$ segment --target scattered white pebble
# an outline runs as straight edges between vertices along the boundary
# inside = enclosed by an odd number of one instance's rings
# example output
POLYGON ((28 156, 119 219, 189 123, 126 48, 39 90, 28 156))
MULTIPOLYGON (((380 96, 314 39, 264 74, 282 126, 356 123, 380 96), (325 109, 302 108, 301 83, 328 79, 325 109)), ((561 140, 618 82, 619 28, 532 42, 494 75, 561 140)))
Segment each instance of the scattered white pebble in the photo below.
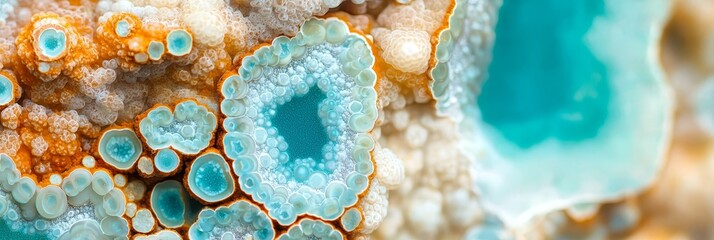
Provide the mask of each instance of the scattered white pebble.
POLYGON ((94 168, 96 164, 96 161, 94 157, 90 156, 85 156, 82 160, 82 165, 85 167, 90 168, 94 168))
POLYGON ((52 174, 49 179, 50 183, 54 185, 58 185, 61 184, 62 180, 62 179, 61 175, 57 174, 52 174))
POLYGON ((114 177, 114 181, 116 186, 121 188, 122 187, 126 186, 127 182, 127 177, 123 174, 116 174, 114 177))

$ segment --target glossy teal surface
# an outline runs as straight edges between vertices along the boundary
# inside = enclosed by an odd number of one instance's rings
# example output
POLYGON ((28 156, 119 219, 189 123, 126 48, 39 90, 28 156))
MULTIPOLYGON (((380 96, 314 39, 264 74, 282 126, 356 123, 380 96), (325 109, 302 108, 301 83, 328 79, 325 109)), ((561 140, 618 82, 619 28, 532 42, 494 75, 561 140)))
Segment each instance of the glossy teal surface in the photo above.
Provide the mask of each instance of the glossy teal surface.
POLYGON ((202 210, 196 222, 189 228, 188 233, 189 239, 219 239, 226 234, 233 234, 233 236, 241 236, 248 233, 256 240, 264 240, 273 239, 275 235, 272 223, 266 214, 257 207, 244 200, 239 200, 228 206, 220 206, 215 209, 206 209, 202 210))
POLYGON ((478 103, 484 122, 494 127, 505 138, 520 148, 528 148, 550 138, 562 141, 578 141, 595 137, 607 118, 611 92, 608 76, 605 66, 593 53, 587 44, 586 34, 591 27, 595 18, 603 14, 603 0, 566 1, 552 0, 541 1, 519 0, 505 1, 500 11, 500 15, 496 30, 496 40, 493 53, 493 61, 490 66, 488 79, 483 86, 478 103))
POLYGON ((157 206, 161 209, 157 212, 162 212, 162 216, 166 219, 172 222, 180 222, 183 217, 184 206, 180 196, 178 190, 166 190, 162 195, 158 197, 157 202, 157 206))
POLYGON ((0 223, 0 235, 2 239, 25 240, 45 240, 49 239, 46 235, 42 234, 28 234, 24 233, 21 231, 14 231, 7 225, 9 224, 13 224, 4 219, 0 220, 5 222, 0 223))
POLYGON ((318 161, 322 158, 322 148, 329 140, 327 133, 318 112, 319 103, 325 99, 326 95, 315 85, 308 93, 303 96, 296 96, 286 103, 277 107, 276 113, 272 121, 281 136, 283 136, 288 145, 287 152, 291 160, 302 158, 311 158, 318 161))
POLYGON ((209 162, 201 166, 200 166, 198 171, 202 173, 199 180, 196 181, 199 188, 203 190, 208 196, 215 196, 224 192, 228 189, 228 184, 224 176, 223 170, 217 163, 213 162, 209 162))
POLYGON ((58 57, 65 51, 66 47, 66 38, 65 33, 56 29, 52 28, 47 29, 43 30, 39 37, 39 45, 41 50, 41 54, 49 58, 54 58, 58 57))
POLYGON ((153 60, 157 60, 161 58, 161 57, 164 53, 165 49, 163 43, 156 41, 152 41, 149 45, 148 49, 149 57, 149 58, 153 60))

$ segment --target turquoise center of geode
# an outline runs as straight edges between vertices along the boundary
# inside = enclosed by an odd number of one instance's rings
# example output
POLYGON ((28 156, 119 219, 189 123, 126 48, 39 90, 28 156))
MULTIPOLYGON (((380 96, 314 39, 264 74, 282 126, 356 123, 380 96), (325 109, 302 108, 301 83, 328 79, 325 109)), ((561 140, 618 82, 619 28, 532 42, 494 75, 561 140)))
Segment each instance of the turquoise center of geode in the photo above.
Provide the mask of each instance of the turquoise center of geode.
POLYGON ((596 17, 603 14, 603 2, 599 0, 571 1, 548 0, 544 1, 510 0, 502 6, 496 30, 496 40, 488 79, 485 83, 478 99, 478 105, 485 123, 495 128, 505 139, 521 148, 528 148, 549 139, 553 139, 563 142, 575 142, 595 137, 607 118, 611 92, 608 73, 603 63, 594 55, 587 42, 587 33, 596 17))
POLYGON ((192 48, 192 37, 186 31, 182 30, 176 30, 169 33, 167 37, 167 44, 168 52, 174 55, 178 56, 182 56, 189 53, 192 48))
POLYGON ((130 27, 129 23, 125 20, 121 20, 116 23, 115 33, 120 37, 126 37, 129 35, 130 31, 130 27))
POLYGON ((321 101, 325 100, 326 96, 318 87, 313 86, 308 93, 303 96, 298 96, 294 97, 288 102, 277 107, 276 113, 272 120, 272 122, 277 129, 279 134, 284 138, 288 145, 287 152, 290 159, 309 158, 316 160, 322 159, 322 149, 324 145, 328 143, 329 139, 318 112, 318 107, 321 101))
POLYGON ((226 181, 224 171, 218 163, 211 161, 203 164, 198 168, 198 172, 200 175, 200 181, 196 181, 197 186, 202 190, 202 192, 211 197, 213 197, 223 193, 227 190, 228 184, 226 181))
POLYGON ((12 83, 9 79, 4 76, 0 75, 0 104, 6 104, 10 102, 13 98, 13 87, 12 83))
POLYGON ((61 55, 65 51, 66 47, 66 37, 64 32, 51 28, 42 31, 39 37, 39 45, 41 50, 41 54, 49 58, 55 58, 61 55))
POLYGON ((158 198, 157 206, 160 210, 159 211, 161 216, 165 219, 171 222, 182 222, 185 207, 182 199, 179 190, 175 189, 165 189, 158 198))

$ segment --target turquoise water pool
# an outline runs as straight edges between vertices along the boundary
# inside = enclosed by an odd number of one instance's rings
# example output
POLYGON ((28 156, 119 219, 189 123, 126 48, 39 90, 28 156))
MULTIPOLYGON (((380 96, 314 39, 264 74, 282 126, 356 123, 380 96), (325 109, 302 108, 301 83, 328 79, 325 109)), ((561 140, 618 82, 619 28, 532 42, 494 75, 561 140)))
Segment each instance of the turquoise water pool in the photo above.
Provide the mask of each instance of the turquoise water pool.
POLYGON ((521 148, 528 148, 550 138, 554 138, 561 141, 577 141, 594 137, 607 118, 610 99, 610 88, 607 69, 588 47, 586 40, 586 35, 596 17, 603 14, 603 2, 599 0, 567 1, 551 0, 540 1, 518 0, 507 0, 502 7, 496 30, 496 41, 493 53, 493 61, 490 66, 488 79, 483 86, 482 93, 478 99, 478 105, 484 122, 494 127, 505 139, 521 148))

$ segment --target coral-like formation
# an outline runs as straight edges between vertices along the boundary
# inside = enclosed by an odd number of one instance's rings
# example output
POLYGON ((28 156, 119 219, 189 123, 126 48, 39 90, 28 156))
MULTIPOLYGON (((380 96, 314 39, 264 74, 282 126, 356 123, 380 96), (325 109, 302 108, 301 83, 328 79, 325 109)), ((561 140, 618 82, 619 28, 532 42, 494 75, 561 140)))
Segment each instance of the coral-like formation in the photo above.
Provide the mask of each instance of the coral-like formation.
POLYGON ((299 222, 295 225, 289 228, 287 232, 279 236, 277 239, 282 240, 312 239, 326 239, 335 240, 344 239, 344 236, 332 226, 321 221, 317 221, 309 219, 304 219, 299 222))
POLYGON ((120 216, 124 214, 126 203, 125 194, 114 186, 114 182, 105 170, 97 169, 92 173, 88 170, 82 168, 74 170, 60 182, 42 187, 30 178, 21 176, 12 159, 3 153, 0 157, 0 169, 2 173, 0 197, 3 203, 1 209, 5 220, 15 222, 12 226, 13 231, 23 231, 27 233, 43 233, 55 238, 66 239, 81 233, 103 235, 117 237, 127 236, 129 232, 126 220, 120 216))
POLYGON ((244 200, 239 200, 229 205, 219 207, 215 210, 211 209, 205 209, 200 212, 198 216, 198 220, 189 228, 189 239, 244 239, 251 235, 253 239, 262 240, 274 239, 275 233, 272 222, 268 217, 266 213, 259 209, 256 205, 244 200))
MULTIPOLYGON (((33 15, 31 22, 20 32, 16 42, 18 59, 26 65, 30 72, 44 82, 54 81, 61 73, 73 79, 78 79, 85 76, 81 68, 98 59, 98 51, 90 37, 93 29, 82 24, 81 20, 70 16, 60 16, 54 13, 41 14, 33 15)), ((37 80, 23 78, 29 86, 37 80)))
MULTIPOLYGON (((665 182, 641 199, 636 195, 652 184, 665 159, 670 140, 674 140, 672 159, 694 159, 695 150, 714 139, 713 80, 675 85, 678 92, 695 93, 678 104, 683 113, 673 119, 674 100, 659 63, 658 41, 670 6, 665 0, 641 1, 595 0, 577 1, 471 0, 0 0, 0 220, 0 235, 10 238, 75 239, 485 239, 622 238, 645 223, 655 229, 663 224, 643 221, 653 209, 667 205, 670 191, 681 182, 672 174, 690 169, 679 165, 664 176, 665 182)), ((686 54, 673 59, 690 65, 665 64, 666 69, 697 69, 705 80, 714 61, 704 56, 710 41, 700 39, 688 45, 686 54)), ((706 29, 689 7, 677 8, 672 25, 706 29)), ((710 35, 685 31, 661 44, 710 35)), ((687 74, 676 71, 674 79, 687 79, 687 74)), ((695 195, 684 187, 681 196, 695 195)), ((672 196, 679 204, 688 198, 672 196)))
POLYGON ((448 21, 448 27, 443 28, 439 33, 439 41, 434 50, 433 64, 429 71, 432 93, 436 101, 436 107, 439 114, 446 115, 458 120, 463 118, 462 108, 473 102, 480 91, 483 81, 486 77, 487 67, 491 59, 491 52, 495 34, 494 30, 497 19, 497 12, 502 4, 502 0, 491 0, 475 1, 457 0, 448 21), (468 14, 472 12, 478 12, 482 14, 468 14))
POLYGON ((347 25, 338 19, 306 21, 295 38, 280 37, 274 40, 271 46, 260 47, 253 55, 244 58, 237 74, 231 73, 222 81, 221 92, 224 99, 221 103, 221 112, 227 116, 224 122, 225 135, 220 140, 228 157, 234 161, 234 169, 242 189, 256 201, 265 204, 270 216, 278 220, 281 225, 291 225, 299 215, 308 214, 328 220, 334 220, 344 213, 345 208, 356 204, 359 195, 366 190, 375 167, 370 154, 375 142, 367 133, 372 129, 377 118, 374 61, 368 42, 361 36, 350 32, 347 25), (311 139, 311 143, 301 142, 305 138, 311 139), (240 122, 250 122, 248 127, 240 122))
POLYGON ((197 154, 211 145, 217 125, 217 117, 205 107, 198 104, 192 100, 187 100, 176 104, 173 110, 166 106, 156 106, 138 117, 139 119, 138 129, 142 137, 150 149, 155 150, 167 148, 171 148, 182 154, 189 155, 193 155, 197 154))

